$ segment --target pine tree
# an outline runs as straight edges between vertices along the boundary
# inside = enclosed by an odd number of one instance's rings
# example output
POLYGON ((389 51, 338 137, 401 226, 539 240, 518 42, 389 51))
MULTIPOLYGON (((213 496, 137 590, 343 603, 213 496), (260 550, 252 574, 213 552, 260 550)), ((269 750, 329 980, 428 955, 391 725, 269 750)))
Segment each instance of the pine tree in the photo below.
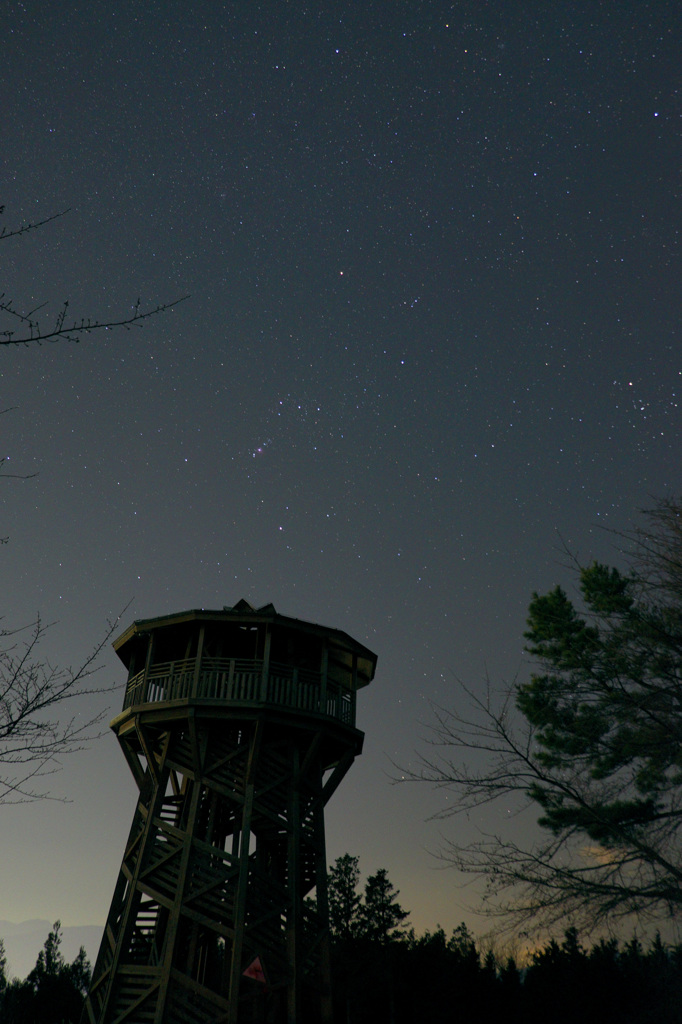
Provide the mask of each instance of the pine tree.
POLYGON ((426 761, 419 778, 456 788, 459 798, 443 816, 487 805, 499 798, 509 807, 533 803, 539 810, 537 841, 527 845, 498 833, 466 845, 451 844, 448 857, 462 870, 487 878, 486 904, 491 910, 552 923, 568 918, 586 926, 629 913, 670 919, 682 910, 682 502, 664 501, 646 515, 645 524, 630 535, 632 553, 626 570, 598 563, 576 568, 579 598, 574 601, 560 585, 543 595, 534 594, 528 612, 527 649, 539 665, 528 681, 510 687, 497 708, 489 693, 482 698, 467 689, 472 713, 439 711, 435 737, 445 756, 426 761), (486 755, 483 769, 472 768, 471 751, 486 755))
POLYGON ((361 920, 363 933, 366 937, 383 944, 394 938, 397 931, 409 915, 409 912, 404 910, 397 901, 399 893, 390 881, 386 869, 379 869, 376 874, 369 877, 366 882, 364 894, 364 903, 361 909, 361 920))
POLYGON ((362 897, 358 891, 360 875, 358 864, 360 859, 347 853, 337 859, 328 874, 328 895, 331 936, 336 939, 350 939, 357 933, 359 921, 359 911, 362 897))
POLYGON ((7 972, 7 961, 5 951, 4 941, 0 938, 0 1005, 1 1007, 2 997, 8 985, 7 972))

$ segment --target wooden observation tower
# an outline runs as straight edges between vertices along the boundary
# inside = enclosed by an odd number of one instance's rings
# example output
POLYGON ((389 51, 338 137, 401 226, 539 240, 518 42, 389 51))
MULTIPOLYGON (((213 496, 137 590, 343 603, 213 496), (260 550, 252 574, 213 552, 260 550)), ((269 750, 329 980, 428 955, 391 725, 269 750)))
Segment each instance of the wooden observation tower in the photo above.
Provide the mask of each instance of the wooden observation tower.
POLYGON ((363 734, 355 728, 356 691, 373 679, 377 656, 345 633, 277 614, 272 604, 255 610, 244 600, 221 611, 195 610, 133 623, 113 645, 129 673, 122 712, 111 723, 140 791, 83 1017, 92 1024, 239 1024, 247 1021, 331 1023, 324 807, 362 747, 363 734))

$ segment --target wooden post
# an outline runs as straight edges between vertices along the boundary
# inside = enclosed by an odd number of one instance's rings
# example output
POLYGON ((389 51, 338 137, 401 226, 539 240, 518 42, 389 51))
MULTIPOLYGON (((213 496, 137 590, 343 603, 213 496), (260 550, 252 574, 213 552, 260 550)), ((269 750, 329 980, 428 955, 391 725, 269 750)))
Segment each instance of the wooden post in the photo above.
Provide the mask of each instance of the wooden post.
POLYGON ((194 779, 186 828, 184 835, 175 900, 169 918, 165 938, 165 953, 162 965, 159 993, 157 1000, 154 1024, 164 1024, 167 995, 173 963, 173 955, 175 951, 175 941, 180 921, 183 898, 187 884, 187 877, 192 846, 192 840, 201 791, 200 780, 194 779))
POLYGON ((200 696, 201 664, 202 660, 205 634, 205 626, 200 626, 198 642, 196 659, 191 692, 192 697, 200 696))
MULTIPOLYGON (((155 777, 153 793, 148 807, 142 835, 133 848, 137 851, 132 872, 124 860, 121 871, 122 876, 127 876, 131 895, 126 902, 119 921, 117 921, 117 938, 114 951, 113 966, 117 964, 123 951, 129 941, 141 895, 138 890, 137 885, 144 866, 144 854, 154 817, 158 812, 163 801, 163 786, 159 784, 159 777, 155 777)), ((108 1008, 113 996, 116 978, 115 973, 110 977, 99 1020, 106 1020, 108 1008)), ((168 773, 163 763, 160 778, 165 782, 168 773)), ((112 906, 107 924, 109 926, 116 909, 112 906)), ((168 743, 166 738, 165 749, 161 760, 164 761, 168 743)), ((142 792, 138 802, 144 806, 142 792)))
POLYGON ((144 677, 141 703, 145 703, 148 694, 149 680, 149 672, 152 662, 154 643, 154 634, 148 634, 148 644, 146 658, 145 662, 144 677))
POLYGON ((329 923, 328 891, 325 835, 324 824, 324 805, 320 782, 320 794, 315 811, 315 835, 317 847, 316 882, 316 897, 318 916, 318 924, 322 931, 320 942, 320 981, 321 1003, 321 1024, 333 1024, 333 1006, 331 984, 331 949, 329 923))
POLYGON ((299 769, 299 751, 296 747, 292 751, 292 786, 290 793, 288 848, 288 888, 289 904, 287 914, 287 948, 289 975, 287 991, 287 1024, 299 1024, 299 952, 298 947, 301 924, 300 915, 301 910, 300 879, 301 866, 300 861, 301 832, 300 807, 300 789, 301 781, 299 769))
POLYGON ((229 1006, 227 1024, 238 1024, 239 993, 243 968, 242 963, 242 955, 246 913, 249 866, 249 851, 255 791, 256 772, 263 729, 262 721, 258 721, 252 736, 246 774, 246 784, 239 845, 239 870, 234 921, 234 935, 228 992, 229 1006))
POLYGON ((328 714, 327 703, 327 687, 328 671, 329 653, 327 640, 325 640, 322 647, 321 664, 321 688, 319 713, 328 714))
POLYGON ((264 704, 268 699, 268 689, 269 667, 271 640, 271 634, 270 629, 266 626, 263 657, 261 684, 261 692, 260 699, 264 704))

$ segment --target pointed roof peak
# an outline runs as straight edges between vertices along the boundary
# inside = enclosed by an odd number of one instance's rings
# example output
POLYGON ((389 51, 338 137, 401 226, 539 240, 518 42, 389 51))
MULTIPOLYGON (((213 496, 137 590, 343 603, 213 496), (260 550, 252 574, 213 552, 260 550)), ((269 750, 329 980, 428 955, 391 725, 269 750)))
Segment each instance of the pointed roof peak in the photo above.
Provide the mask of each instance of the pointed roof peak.
POLYGON ((275 614, 276 614, 275 606, 271 603, 266 604, 257 609, 249 602, 242 597, 234 606, 223 606, 224 611, 230 611, 240 613, 275 614))

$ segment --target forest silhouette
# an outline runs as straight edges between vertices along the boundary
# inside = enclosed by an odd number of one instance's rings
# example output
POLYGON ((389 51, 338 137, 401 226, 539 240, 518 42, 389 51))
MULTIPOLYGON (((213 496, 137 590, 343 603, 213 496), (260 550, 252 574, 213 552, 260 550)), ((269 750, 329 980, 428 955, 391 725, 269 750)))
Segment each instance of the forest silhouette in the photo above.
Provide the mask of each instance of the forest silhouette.
MULTIPOLYGON (((523 959, 500 955, 478 942, 463 923, 448 936, 441 927, 418 935, 408 925, 408 913, 398 904, 398 894, 383 868, 368 878, 360 892, 358 858, 345 854, 329 871, 331 917, 334 1024, 452 1024, 463 1019, 504 1020, 506 1024, 575 1024, 682 1024, 682 945, 666 945, 658 934, 645 945, 637 936, 625 942, 609 937, 584 945, 575 927, 566 930, 562 940, 550 939, 523 959)), ((56 921, 33 968, 24 980, 7 978, 4 950, 0 941, 0 1021, 4 1024, 78 1024, 90 976, 90 966, 83 948, 71 964, 61 954, 61 925, 56 921)), ((259 1004, 267 1021, 268 1001, 266 991, 259 1004)))

